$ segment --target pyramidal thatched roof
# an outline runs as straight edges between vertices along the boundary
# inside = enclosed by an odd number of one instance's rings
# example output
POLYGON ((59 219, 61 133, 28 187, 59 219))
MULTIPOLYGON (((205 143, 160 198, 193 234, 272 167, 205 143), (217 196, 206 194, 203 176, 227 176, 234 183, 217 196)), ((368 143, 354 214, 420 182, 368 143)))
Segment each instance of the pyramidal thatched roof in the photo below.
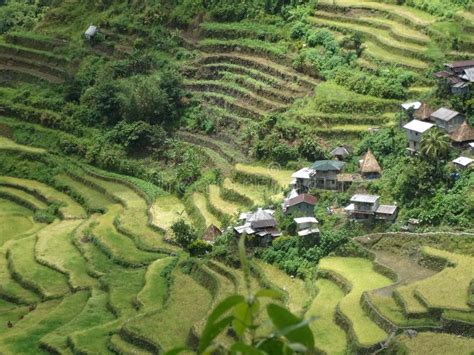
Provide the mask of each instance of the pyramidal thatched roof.
POLYGON ((383 171, 382 170, 378 162, 373 154, 370 150, 368 150, 363 159, 360 167, 361 173, 380 173, 383 171))
POLYGON ((456 142, 460 143, 465 142, 474 141, 474 129, 471 127, 469 125, 465 120, 450 136, 451 139, 456 142))
POLYGON ((420 120, 424 121, 429 119, 433 111, 426 103, 422 103, 420 107, 414 112, 414 118, 420 120))
POLYGON ((201 238, 205 241, 211 242, 215 241, 216 238, 222 234, 222 231, 217 227, 213 224, 211 224, 207 229, 201 238))

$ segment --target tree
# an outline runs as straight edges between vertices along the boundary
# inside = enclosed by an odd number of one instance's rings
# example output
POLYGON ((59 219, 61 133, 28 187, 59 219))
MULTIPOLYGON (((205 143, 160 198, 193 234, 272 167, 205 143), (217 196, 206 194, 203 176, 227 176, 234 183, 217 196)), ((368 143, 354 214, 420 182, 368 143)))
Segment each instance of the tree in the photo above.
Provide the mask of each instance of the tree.
POLYGON ((184 248, 188 248, 197 238, 197 234, 195 230, 188 224, 186 222, 183 218, 173 224, 171 228, 174 234, 177 243, 184 248))
POLYGON ((430 160, 439 163, 439 161, 447 157, 449 153, 449 140, 447 136, 438 129, 434 128, 425 133, 422 137, 420 150, 422 154, 430 160))

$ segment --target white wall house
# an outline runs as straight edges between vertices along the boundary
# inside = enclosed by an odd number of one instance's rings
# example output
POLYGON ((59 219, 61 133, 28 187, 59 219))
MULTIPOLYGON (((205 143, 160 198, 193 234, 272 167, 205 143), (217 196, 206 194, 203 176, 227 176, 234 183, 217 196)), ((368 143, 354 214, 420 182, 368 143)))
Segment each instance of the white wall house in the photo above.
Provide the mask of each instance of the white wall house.
POLYGON ((423 134, 427 131, 434 126, 434 124, 414 119, 402 127, 406 130, 406 132, 408 141, 408 145, 407 149, 412 153, 417 153, 420 149, 420 145, 423 134))

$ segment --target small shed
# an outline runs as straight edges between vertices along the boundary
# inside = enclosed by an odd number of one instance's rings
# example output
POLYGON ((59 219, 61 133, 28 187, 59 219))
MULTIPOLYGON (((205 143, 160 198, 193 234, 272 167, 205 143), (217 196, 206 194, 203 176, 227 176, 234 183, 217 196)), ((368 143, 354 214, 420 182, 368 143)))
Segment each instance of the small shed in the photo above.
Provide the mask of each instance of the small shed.
POLYGON ((349 152, 346 147, 342 146, 338 146, 330 152, 330 155, 334 157, 334 158, 338 160, 342 160, 347 156, 349 155, 349 152))
POLYGON ((213 224, 211 224, 204 233, 201 239, 210 244, 214 244, 215 241, 218 236, 222 235, 222 231, 217 227, 213 224))
POLYGON ((371 151, 372 150, 368 150, 363 159, 361 160, 360 165, 360 171, 362 176, 366 178, 371 179, 379 178, 382 172, 382 170, 377 160, 371 151))
POLYGON ((85 31, 84 35, 87 40, 91 40, 97 35, 98 31, 98 27, 93 25, 90 25, 86 31, 85 31))
POLYGON ((473 159, 466 157, 460 156, 452 161, 457 168, 461 169, 465 169, 472 165, 474 161, 474 159, 473 159))

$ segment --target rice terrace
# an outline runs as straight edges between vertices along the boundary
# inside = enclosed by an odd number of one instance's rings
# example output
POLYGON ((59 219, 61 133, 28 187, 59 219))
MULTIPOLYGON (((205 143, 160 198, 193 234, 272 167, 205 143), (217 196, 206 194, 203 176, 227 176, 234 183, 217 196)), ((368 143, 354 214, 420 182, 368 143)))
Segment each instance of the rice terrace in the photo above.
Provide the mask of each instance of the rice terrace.
POLYGON ((474 354, 474 1, 468 0, 73 0, 0 0, 0 355, 73 354, 416 354, 474 354))

